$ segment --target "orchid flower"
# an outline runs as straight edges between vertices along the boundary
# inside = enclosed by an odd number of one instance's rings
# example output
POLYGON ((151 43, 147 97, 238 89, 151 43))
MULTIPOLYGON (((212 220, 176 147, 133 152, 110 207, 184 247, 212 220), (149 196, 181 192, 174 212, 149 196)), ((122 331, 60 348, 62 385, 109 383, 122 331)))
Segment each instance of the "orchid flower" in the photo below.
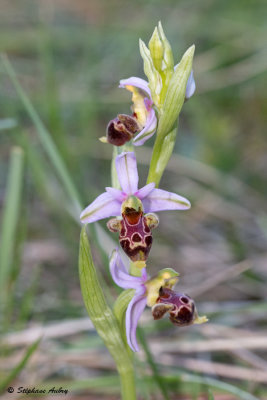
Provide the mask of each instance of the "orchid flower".
MULTIPOLYGON (((133 105, 133 115, 142 128, 138 135, 133 138, 133 143, 136 147, 142 145, 155 133, 157 125, 157 118, 154 109, 152 108, 153 104, 151 93, 149 87, 148 82, 143 79, 136 77, 131 77, 127 79, 121 80, 119 87, 125 88, 133 93, 132 97, 133 105)), ((185 99, 188 100, 194 93, 196 87, 192 69, 189 77, 186 88, 185 99)), ((174 71, 175 70, 179 64, 174 67, 174 71)), ((137 132, 135 130, 133 133, 137 132)))
POLYGON ((169 288, 161 287, 159 291, 159 295, 155 305, 153 305, 152 310, 152 314, 155 320, 161 319, 168 311, 170 316, 169 318, 171 322, 175 325, 180 326, 186 326, 194 324, 201 324, 207 322, 208 320, 205 316, 199 317, 197 311, 194 301, 191 297, 186 294, 182 293, 175 292, 169 288))
POLYGON ((139 181, 136 159, 134 152, 126 152, 117 156, 115 162, 118 178, 121 186, 121 190, 110 187, 106 187, 106 191, 100 195, 89 205, 81 213, 80 218, 82 223, 90 223, 113 216, 120 216, 129 197, 134 197, 139 203, 145 213, 151 213, 163 210, 185 210, 190 208, 190 202, 183 197, 177 194, 155 188, 155 183, 150 183, 138 190, 138 179, 139 181))
POLYGON ((155 319, 160 319, 168 310, 170 313, 170 319, 175 325, 184 326, 196 323, 199 324, 207 321, 205 317, 198 317, 197 311, 193 300, 185 294, 173 292, 172 288, 178 281, 178 273, 170 268, 166 268, 160 271, 156 277, 148 279, 146 268, 143 269, 140 277, 130 275, 119 254, 118 250, 114 250, 110 259, 110 272, 115 283, 123 289, 135 289, 135 293, 128 305, 126 312, 126 335, 128 344, 134 352, 139 351, 136 335, 137 324, 146 306, 152 307, 152 314, 155 319))
POLYGON ((139 124, 142 130, 133 138, 133 144, 136 146, 141 146, 155 133, 157 125, 157 119, 155 111, 152 107, 153 103, 150 89, 147 81, 137 77, 131 77, 131 78, 120 80, 119 88, 125 88, 132 92, 132 97, 133 107, 132 105, 133 116, 139 124))

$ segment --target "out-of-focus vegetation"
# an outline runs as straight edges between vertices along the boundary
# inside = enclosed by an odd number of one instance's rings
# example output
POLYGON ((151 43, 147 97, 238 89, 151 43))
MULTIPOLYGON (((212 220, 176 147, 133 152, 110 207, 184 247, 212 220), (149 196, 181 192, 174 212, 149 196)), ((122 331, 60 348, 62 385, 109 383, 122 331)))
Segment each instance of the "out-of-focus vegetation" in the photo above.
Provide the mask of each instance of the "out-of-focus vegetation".
MULTIPOLYGON (((266 210, 267 178, 266 95, 263 88, 266 77, 267 56, 264 47, 266 35, 266 5, 265 1, 159 0, 142 1, 50 0, 2 0, 0 20, 0 50, 6 53, 24 92, 19 94, 11 82, 9 62, 4 57, 0 66, 0 196, 1 218, 0 255, 1 339, 0 381, 15 387, 53 387, 54 383, 69 388, 71 398, 84 394, 88 398, 118 399, 119 384, 113 362, 90 324, 81 298, 77 266, 79 231, 77 213, 72 200, 76 195, 84 207, 110 184, 110 171, 111 146, 100 143, 98 138, 103 135, 108 121, 119 113, 129 113, 130 94, 117 87, 119 80, 131 76, 144 77, 138 46, 138 38, 148 41, 155 25, 161 20, 178 62, 186 48, 194 42, 196 47, 194 67, 197 90, 192 99, 183 107, 175 153, 162 180, 161 187, 180 193, 192 201, 192 209, 188 212, 165 212, 155 233, 149 266, 150 272, 166 267, 173 267, 181 272, 180 289, 194 296, 201 314, 207 314, 211 322, 202 326, 177 329, 168 320, 153 322, 148 309, 141 323, 140 342, 144 346, 136 361, 139 397, 143 399, 234 399, 239 397, 249 400, 267 397, 267 308, 266 304, 267 258, 267 219, 266 210), (58 167, 57 150, 67 168, 67 178, 58 167), (48 132, 56 146, 55 158, 49 137, 48 132), (29 105, 21 95, 29 98, 37 113, 29 105), (41 335, 43 339, 36 349, 36 341, 41 335), (41 121, 49 131, 44 133, 41 121)), ((107 259, 94 241, 94 259, 102 272, 110 303, 116 293, 107 269, 107 259)), ((144 147, 136 149, 142 179, 145 183, 153 138, 144 147)), ((4 388, 4 397, 11 398, 4 388)))

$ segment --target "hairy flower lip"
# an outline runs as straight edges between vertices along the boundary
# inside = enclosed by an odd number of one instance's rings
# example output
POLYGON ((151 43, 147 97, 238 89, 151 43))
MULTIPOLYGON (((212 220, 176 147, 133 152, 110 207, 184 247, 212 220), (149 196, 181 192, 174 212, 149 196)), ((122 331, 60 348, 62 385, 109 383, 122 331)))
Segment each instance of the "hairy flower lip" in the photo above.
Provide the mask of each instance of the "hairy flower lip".
POLYGON ((137 120, 134 116, 130 116, 126 114, 118 114, 118 116, 110 121, 107 126, 106 133, 106 140, 107 142, 116 146, 121 146, 133 139, 135 134, 143 129, 137 120))
POLYGON ((117 156, 115 162, 118 177, 122 190, 107 187, 105 192, 100 195, 82 211, 80 218, 82 223, 91 223, 101 219, 108 218, 121 215, 121 205, 128 197, 133 195, 142 202, 144 213, 151 213, 166 210, 186 210, 190 208, 190 202, 185 198, 177 194, 156 188, 154 183, 150 183, 139 189, 138 188, 138 175, 136 158, 133 152, 126 152, 117 156))
POLYGON ((208 321, 205 316, 201 317, 198 316, 197 308, 196 308, 194 300, 189 296, 187 294, 174 291, 170 288, 166 287, 161 287, 159 291, 159 296, 156 301, 152 308, 152 314, 155 320, 161 319, 168 311, 170 321, 175 325, 180 327, 187 326, 194 324, 200 324, 208 321))

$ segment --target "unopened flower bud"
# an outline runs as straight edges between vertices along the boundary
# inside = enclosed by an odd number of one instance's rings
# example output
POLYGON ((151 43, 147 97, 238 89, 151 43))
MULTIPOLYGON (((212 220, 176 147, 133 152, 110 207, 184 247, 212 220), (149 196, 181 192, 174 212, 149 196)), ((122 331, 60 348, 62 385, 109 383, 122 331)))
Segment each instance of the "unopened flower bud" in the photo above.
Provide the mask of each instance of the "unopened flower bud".
POLYGON ((162 71, 162 62, 164 54, 164 47, 159 35, 158 30, 158 28, 156 27, 149 42, 149 48, 152 60, 156 69, 160 72, 162 71))
POLYGON ((144 64, 144 72, 148 79, 151 92, 151 96, 153 101, 157 107, 159 106, 160 102, 160 95, 162 88, 162 79, 160 74, 155 67, 151 56, 150 51, 142 40, 140 38, 139 44, 141 57, 143 58, 144 64))
POLYGON ((106 138, 107 142, 116 146, 121 146, 132 139, 136 133, 142 130, 137 121, 134 117, 124 114, 119 114, 116 118, 110 121, 107 127, 106 138))
POLYGON ((164 50, 163 60, 163 64, 162 69, 164 70, 166 69, 172 72, 174 67, 173 55, 172 51, 171 46, 164 32, 161 22, 159 20, 158 27, 158 31, 160 39, 163 44, 164 50))

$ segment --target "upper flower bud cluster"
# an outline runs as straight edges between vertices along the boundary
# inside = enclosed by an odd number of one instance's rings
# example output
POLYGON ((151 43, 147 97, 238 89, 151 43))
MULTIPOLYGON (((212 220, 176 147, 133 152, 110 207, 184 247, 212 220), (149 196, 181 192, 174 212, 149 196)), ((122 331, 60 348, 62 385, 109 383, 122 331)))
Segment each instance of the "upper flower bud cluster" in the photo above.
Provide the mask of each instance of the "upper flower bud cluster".
POLYGON ((163 30, 161 23, 160 21, 157 28, 156 26, 154 31, 147 47, 144 42, 140 39, 140 52, 144 62, 144 71, 148 79, 152 95, 152 98, 157 108, 160 110, 163 103, 167 88, 174 71, 174 63, 172 50, 163 30))
POLYGON ((133 140, 133 145, 140 146, 155 133, 158 123, 160 128, 160 135, 167 135, 177 119, 185 100, 189 99, 194 94, 195 88, 195 83, 192 68, 192 64, 194 52, 194 46, 190 47, 177 65, 174 65, 172 49, 166 37, 160 22, 156 27, 149 42, 148 46, 140 39, 139 43, 140 47, 140 51, 144 64, 144 70, 149 82, 137 77, 133 77, 121 80, 119 87, 125 88, 132 93, 132 115, 118 114, 119 115, 108 123, 106 137, 99 138, 103 142, 107 142, 116 146, 122 146, 127 142, 133 140))

